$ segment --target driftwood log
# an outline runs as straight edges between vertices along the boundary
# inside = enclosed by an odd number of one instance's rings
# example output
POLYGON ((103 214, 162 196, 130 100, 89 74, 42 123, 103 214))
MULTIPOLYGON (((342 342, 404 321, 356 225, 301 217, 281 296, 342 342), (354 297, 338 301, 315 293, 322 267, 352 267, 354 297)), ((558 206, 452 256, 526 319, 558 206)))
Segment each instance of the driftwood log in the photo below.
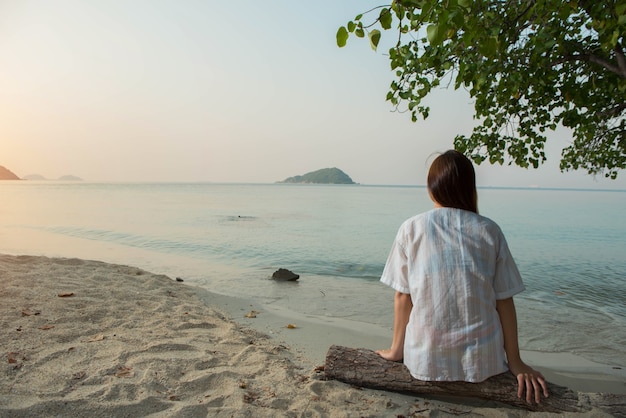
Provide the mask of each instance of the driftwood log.
POLYGON ((548 382, 549 398, 542 397, 541 404, 530 404, 517 397, 517 380, 508 372, 492 377, 481 383, 457 382, 430 382, 417 380, 412 377, 403 363, 389 361, 384 359, 371 350, 333 345, 327 352, 324 370, 326 378, 337 380, 360 387, 412 394, 479 398, 494 401, 533 411, 558 412, 586 412, 595 407, 615 416, 626 416, 626 395, 600 394, 585 398, 586 402, 578 398, 582 395, 565 387, 548 382))

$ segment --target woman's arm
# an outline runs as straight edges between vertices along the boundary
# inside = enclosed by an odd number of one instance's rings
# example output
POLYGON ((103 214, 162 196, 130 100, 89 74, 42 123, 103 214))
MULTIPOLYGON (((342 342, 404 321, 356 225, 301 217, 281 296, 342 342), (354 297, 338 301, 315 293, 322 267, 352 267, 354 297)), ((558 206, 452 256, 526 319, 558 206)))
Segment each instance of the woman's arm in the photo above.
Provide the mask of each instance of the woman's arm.
POLYGON ((394 298, 394 322, 392 343, 390 349, 380 350, 375 352, 387 360, 395 361, 399 361, 403 359, 404 343, 406 328, 413 305, 410 295, 396 291, 394 298))
POLYGON ((545 380, 542 374, 524 363, 521 359, 518 342, 518 336, 516 312, 513 298, 504 299, 496 301, 496 308, 499 316, 503 331, 505 351, 509 368, 513 375, 517 377, 518 385, 518 397, 522 398, 526 390, 526 401, 531 404, 534 392, 535 402, 540 403, 540 396, 542 392, 545 397, 549 396, 545 380))

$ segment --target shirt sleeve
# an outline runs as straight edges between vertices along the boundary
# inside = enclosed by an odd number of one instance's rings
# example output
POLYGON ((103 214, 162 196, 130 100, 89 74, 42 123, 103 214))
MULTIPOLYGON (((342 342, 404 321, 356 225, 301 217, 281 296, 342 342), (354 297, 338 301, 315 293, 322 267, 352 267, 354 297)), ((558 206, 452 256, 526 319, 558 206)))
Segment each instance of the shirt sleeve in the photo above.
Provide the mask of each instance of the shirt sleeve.
POLYGON ((386 263, 380 280, 383 283, 391 287, 395 290, 402 293, 409 294, 410 292, 408 277, 408 261, 405 249, 403 247, 400 242, 400 232, 394 241, 386 263))
POLYGON ((494 280, 494 289, 497 301, 509 298, 525 290, 521 275, 513 258, 504 235, 500 231, 498 255, 496 262, 496 268, 494 280))

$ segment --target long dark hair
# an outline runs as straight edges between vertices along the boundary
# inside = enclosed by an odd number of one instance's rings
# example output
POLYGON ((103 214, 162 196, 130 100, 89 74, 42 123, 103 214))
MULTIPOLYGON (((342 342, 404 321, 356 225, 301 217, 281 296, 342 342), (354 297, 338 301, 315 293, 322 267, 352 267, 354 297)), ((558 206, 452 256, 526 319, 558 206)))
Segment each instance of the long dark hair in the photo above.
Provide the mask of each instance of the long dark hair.
POLYGON ((432 163, 429 170, 427 181, 428 190, 432 198, 442 206, 462 209, 478 213, 475 171, 472 162, 463 154, 455 150, 448 150, 436 158, 432 163))

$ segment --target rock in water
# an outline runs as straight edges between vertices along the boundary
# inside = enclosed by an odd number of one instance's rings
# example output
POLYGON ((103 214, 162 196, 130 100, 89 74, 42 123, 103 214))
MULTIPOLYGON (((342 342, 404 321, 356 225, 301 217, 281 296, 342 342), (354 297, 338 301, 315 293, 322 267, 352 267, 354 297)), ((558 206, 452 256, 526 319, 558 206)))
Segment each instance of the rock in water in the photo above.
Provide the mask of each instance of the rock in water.
POLYGON ((294 281, 298 280, 300 276, 287 269, 281 268, 278 269, 278 270, 273 273, 272 278, 279 281, 294 281))

